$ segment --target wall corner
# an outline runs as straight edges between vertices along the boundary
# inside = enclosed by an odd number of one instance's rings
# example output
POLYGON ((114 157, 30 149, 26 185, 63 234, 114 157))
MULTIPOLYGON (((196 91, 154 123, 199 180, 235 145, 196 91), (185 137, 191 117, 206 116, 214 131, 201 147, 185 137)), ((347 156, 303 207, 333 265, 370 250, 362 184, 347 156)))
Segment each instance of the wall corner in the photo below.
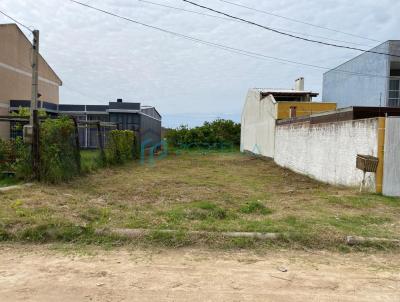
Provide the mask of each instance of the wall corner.
POLYGON ((382 193, 383 191, 383 186, 384 154, 385 137, 386 121, 386 117, 379 117, 378 119, 377 140, 378 148, 377 152, 377 156, 379 160, 376 175, 376 193, 382 193))

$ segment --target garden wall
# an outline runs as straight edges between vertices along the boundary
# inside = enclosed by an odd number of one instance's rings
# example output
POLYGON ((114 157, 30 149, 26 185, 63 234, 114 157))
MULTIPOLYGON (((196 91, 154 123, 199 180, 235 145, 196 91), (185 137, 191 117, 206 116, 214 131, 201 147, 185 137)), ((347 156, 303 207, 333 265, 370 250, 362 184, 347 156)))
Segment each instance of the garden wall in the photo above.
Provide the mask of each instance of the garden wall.
MULTIPOLYGON (((276 163, 281 166, 288 168, 296 172, 304 174, 321 181, 336 185, 359 186, 362 179, 362 172, 356 168, 356 157, 358 153, 378 157, 378 118, 372 119, 368 119, 316 124, 311 124, 308 122, 285 125, 280 125, 276 126, 275 154, 274 158, 276 163)), ((367 172, 367 186, 371 191, 375 191, 375 175, 367 172)))

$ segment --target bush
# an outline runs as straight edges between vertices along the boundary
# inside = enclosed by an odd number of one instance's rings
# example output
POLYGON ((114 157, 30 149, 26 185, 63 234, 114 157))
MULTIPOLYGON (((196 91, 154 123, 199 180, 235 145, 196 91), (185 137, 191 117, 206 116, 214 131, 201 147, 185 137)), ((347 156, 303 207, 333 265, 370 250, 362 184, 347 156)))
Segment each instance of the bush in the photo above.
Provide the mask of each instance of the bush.
POLYGON ((11 141, 4 140, 0 139, 0 170, 7 170, 8 166, 8 162, 11 160, 13 151, 13 145, 11 141))
POLYGON ((175 147, 196 148, 219 148, 239 146, 240 144, 240 124, 229 120, 218 119, 212 122, 205 122, 202 126, 189 129, 187 126, 181 126, 176 129, 171 129, 167 132, 166 137, 168 144, 175 147))
POLYGON ((31 147, 23 142, 23 137, 17 137, 13 142, 14 145, 15 159, 12 170, 16 173, 17 178, 27 180, 31 180, 33 176, 32 164, 31 147))
POLYGON ((30 146, 26 145, 21 137, 18 137, 14 140, 0 140, 0 171, 12 171, 16 173, 17 178, 24 179, 30 179, 32 175, 31 154, 30 150, 30 146))
POLYGON ((68 116, 55 119, 47 119, 41 124, 40 131, 40 172, 42 180, 54 183, 68 180, 80 173, 80 155, 75 142, 75 127, 73 122, 68 116))
POLYGON ((108 133, 108 137, 106 146, 105 151, 105 162, 108 164, 121 164, 133 159, 135 156, 135 149, 136 151, 135 144, 136 142, 134 132, 129 130, 113 130, 108 133))

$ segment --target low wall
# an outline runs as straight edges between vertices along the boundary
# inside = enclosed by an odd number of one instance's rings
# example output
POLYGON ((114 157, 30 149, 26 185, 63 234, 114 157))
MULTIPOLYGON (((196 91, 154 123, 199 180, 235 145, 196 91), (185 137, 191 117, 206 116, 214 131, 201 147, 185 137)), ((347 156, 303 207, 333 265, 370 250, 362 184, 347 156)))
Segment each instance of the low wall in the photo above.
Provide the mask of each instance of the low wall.
MULTIPOLYGON (((275 162, 279 165, 290 169, 296 172, 304 174, 316 179, 330 184, 352 186, 359 186, 362 179, 362 172, 356 168, 356 158, 357 154, 361 154, 377 156, 378 148, 378 118, 371 119, 357 120, 330 123, 316 124, 310 124, 309 122, 286 125, 280 125, 276 127, 275 151, 275 162)), ((367 186, 371 191, 375 191, 375 175, 367 172, 367 186)))

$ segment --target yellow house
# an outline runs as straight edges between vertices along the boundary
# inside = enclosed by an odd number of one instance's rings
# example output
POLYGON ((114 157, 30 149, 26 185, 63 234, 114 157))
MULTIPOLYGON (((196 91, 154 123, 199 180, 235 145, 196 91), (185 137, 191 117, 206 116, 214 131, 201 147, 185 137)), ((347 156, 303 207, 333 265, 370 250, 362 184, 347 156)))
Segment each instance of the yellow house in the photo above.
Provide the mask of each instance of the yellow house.
POLYGON ((273 158, 275 150, 275 129, 277 120, 305 116, 309 116, 316 113, 334 110, 336 109, 336 103, 323 102, 313 102, 312 98, 318 96, 318 93, 304 90, 304 79, 300 78, 296 80, 295 89, 286 90, 280 89, 250 89, 247 95, 241 118, 241 152, 250 152, 267 157, 273 158))

